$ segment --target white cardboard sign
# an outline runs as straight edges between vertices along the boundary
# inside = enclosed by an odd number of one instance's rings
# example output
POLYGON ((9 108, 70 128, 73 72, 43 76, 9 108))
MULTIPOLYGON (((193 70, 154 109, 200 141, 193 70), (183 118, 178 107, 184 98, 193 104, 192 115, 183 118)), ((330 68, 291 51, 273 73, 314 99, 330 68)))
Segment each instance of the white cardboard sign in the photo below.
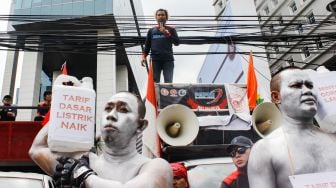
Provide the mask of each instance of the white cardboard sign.
POLYGON ((336 188, 336 171, 332 172, 325 172, 319 173, 303 174, 299 175, 289 176, 290 181, 293 187, 294 188, 336 188))

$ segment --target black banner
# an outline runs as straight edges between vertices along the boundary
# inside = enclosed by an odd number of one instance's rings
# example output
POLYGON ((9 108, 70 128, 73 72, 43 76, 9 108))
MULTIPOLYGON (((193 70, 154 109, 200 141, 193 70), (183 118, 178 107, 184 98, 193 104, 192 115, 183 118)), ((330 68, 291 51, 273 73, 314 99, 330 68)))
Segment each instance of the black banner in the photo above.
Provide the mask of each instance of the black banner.
POLYGON ((158 90, 158 106, 159 110, 164 108, 169 105, 174 104, 181 104, 187 106, 195 112, 197 116, 214 115, 229 115, 228 102, 226 94, 224 85, 216 84, 196 84, 192 85, 172 84, 158 84, 156 89, 158 90))

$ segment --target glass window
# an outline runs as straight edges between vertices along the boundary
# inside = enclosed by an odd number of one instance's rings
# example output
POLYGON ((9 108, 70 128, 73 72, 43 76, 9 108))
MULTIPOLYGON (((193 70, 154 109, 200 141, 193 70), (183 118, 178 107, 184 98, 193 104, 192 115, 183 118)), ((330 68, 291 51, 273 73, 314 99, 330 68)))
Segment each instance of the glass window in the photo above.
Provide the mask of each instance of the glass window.
POLYGON ((42 0, 42 5, 49 5, 50 7, 51 3, 51 0, 42 0))
POLYGON ((41 14, 44 15, 52 15, 51 8, 51 6, 43 6, 45 7, 41 8, 41 14))
POLYGON ((299 34, 303 33, 303 28, 302 24, 298 24, 297 29, 299 34))
POLYGON ((310 13, 307 17, 309 23, 311 24, 315 23, 315 18, 313 13, 310 13))
POLYGON ((52 4, 55 5, 63 3, 62 2, 62 0, 52 0, 52 4))
POLYGON ((41 3, 43 1, 41 0, 34 0, 31 2, 36 3, 41 3))
POLYGON ((304 47, 302 50, 303 53, 305 58, 309 57, 310 56, 310 52, 308 47, 304 47))
POLYGON ((105 6, 105 0, 95 0, 94 7, 95 9, 94 14, 97 15, 101 15, 106 13, 105 6))
POLYGON ((31 8, 32 2, 32 0, 24 0, 22 4, 22 8, 25 9, 27 8, 31 8))
POLYGON ((292 2, 289 7, 290 7, 290 8, 293 13, 297 11, 297 7, 295 2, 292 2))
POLYGON ((113 4, 112 0, 106 0, 106 14, 110 14, 113 13, 113 4))
POLYGON ((84 1, 83 12, 84 15, 94 15, 94 5, 93 1, 84 1))
POLYGON ((73 15, 83 15, 83 9, 84 3, 79 1, 74 3, 73 4, 73 9, 72 7, 73 11, 73 15))
POLYGON ((263 9, 265 14, 265 15, 269 15, 270 12, 268 6, 267 6, 263 9))
POLYGON ((72 11, 72 3, 66 3, 62 5, 62 15, 72 15, 73 14, 72 11))
POLYGON ((34 15, 41 15, 41 7, 33 7, 31 10, 31 14, 34 15))
POLYGON ((16 0, 15 7, 15 9, 21 9, 22 5, 22 0, 16 0))
POLYGON ((60 4, 58 5, 56 5, 52 6, 52 13, 50 14, 55 15, 61 15, 62 13, 62 5, 60 4))
POLYGON ((320 38, 319 38, 315 41, 318 49, 323 47, 324 45, 320 38))

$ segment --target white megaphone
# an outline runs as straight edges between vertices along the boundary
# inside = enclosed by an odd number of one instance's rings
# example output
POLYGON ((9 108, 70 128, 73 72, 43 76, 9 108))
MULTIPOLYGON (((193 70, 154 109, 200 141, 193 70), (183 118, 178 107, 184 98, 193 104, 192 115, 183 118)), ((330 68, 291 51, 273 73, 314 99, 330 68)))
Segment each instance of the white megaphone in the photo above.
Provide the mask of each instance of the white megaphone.
POLYGON ((160 113, 157 119, 157 131, 160 137, 163 141, 169 145, 174 146, 184 146, 188 145, 194 141, 198 134, 199 128, 199 123, 197 117, 193 111, 189 108, 183 105, 177 104, 173 104, 164 108, 160 113))
POLYGON ((274 103, 268 102, 264 102, 256 107, 253 112, 252 115, 252 125, 257 134, 263 138, 279 127, 281 124, 282 117, 280 112, 279 110, 274 103))

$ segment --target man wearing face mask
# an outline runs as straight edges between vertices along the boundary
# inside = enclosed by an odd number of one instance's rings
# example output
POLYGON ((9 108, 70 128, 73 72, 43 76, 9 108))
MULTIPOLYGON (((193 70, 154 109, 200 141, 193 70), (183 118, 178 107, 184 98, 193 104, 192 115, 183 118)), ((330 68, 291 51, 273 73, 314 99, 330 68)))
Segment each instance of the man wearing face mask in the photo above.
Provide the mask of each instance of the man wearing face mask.
POLYGON ((168 18, 168 11, 164 9, 158 9, 155 14, 155 18, 158 25, 148 30, 147 37, 145 43, 145 48, 143 53, 141 61, 143 65, 145 64, 147 55, 151 52, 151 57, 153 65, 154 82, 158 83, 160 82, 161 72, 163 72, 164 82, 167 83, 171 83, 173 80, 174 61, 172 45, 174 44, 175 46, 179 45, 179 39, 175 28, 166 25, 168 18))
POLYGON ((233 172, 222 181, 220 188, 249 188, 248 178, 247 173, 247 167, 249 156, 253 143, 249 138, 242 136, 238 136, 234 138, 233 138, 231 142, 229 147, 227 148, 227 152, 229 153, 232 158, 234 164, 237 168, 237 170, 233 172))

